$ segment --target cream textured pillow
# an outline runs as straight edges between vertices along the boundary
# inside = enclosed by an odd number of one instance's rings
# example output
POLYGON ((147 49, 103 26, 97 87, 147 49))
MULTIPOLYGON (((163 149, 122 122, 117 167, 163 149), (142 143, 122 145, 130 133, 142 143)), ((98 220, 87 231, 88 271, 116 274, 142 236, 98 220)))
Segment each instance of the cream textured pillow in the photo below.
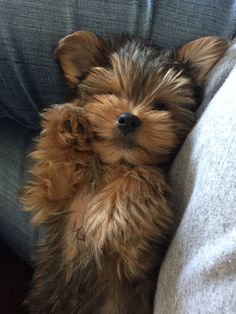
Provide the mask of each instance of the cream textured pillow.
POLYGON ((200 119, 184 144, 173 165, 170 175, 174 194, 173 199, 174 208, 181 220, 176 233, 161 269, 156 291, 154 314, 231 314, 236 313, 236 64, 236 57, 235 46, 232 46, 225 57, 218 64, 210 75, 204 102, 199 111, 200 119))

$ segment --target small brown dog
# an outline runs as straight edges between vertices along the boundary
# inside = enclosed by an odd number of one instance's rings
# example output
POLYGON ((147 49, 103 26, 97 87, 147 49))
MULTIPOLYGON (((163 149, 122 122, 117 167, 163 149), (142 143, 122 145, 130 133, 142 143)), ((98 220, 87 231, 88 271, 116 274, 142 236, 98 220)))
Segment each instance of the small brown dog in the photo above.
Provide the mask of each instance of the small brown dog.
POLYGON ((202 86, 207 73, 224 53, 228 45, 222 38, 208 37, 197 39, 174 51, 164 51, 150 46, 143 41, 124 36, 111 41, 104 41, 92 33, 80 31, 66 37, 60 41, 55 53, 69 83, 77 92, 77 96, 72 103, 54 106, 43 113, 42 131, 37 141, 36 149, 32 154, 34 161, 31 171, 33 178, 25 187, 23 201, 26 209, 36 211, 34 222, 47 225, 47 234, 39 248, 37 266, 28 300, 31 313, 50 314, 151 314, 157 271, 160 261, 163 243, 172 225, 172 213, 166 197, 168 187, 165 176, 165 163, 170 161, 174 153, 191 129, 195 121, 193 112, 198 104, 197 87, 202 86))

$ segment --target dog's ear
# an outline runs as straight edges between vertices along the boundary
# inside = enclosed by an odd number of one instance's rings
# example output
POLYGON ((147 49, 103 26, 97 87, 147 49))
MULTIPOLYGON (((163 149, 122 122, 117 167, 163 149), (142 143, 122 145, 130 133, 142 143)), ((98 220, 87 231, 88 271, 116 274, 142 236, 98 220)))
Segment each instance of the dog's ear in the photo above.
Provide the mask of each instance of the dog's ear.
POLYGON ((67 36, 60 40, 57 47, 54 52, 54 55, 60 64, 64 72, 64 74, 70 86, 76 87, 91 67, 101 65, 105 62, 104 42, 94 34, 90 32, 84 31, 77 31, 67 36))
POLYGON ((229 45, 228 41, 222 38, 210 36, 208 37, 203 37, 192 41, 187 43, 180 48, 176 52, 176 58, 187 65, 193 78, 198 85, 202 85, 206 76, 211 69, 221 57, 222 57, 229 45))

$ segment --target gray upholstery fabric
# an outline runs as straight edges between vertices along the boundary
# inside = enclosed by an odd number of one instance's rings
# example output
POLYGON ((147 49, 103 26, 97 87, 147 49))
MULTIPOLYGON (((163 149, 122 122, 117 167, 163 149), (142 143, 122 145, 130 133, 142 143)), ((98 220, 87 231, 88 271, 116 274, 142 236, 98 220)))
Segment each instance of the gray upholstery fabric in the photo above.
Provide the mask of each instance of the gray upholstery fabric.
POLYGON ((231 314, 236 313, 236 157, 236 91, 235 87, 236 77, 236 44, 230 48, 227 54, 219 63, 209 77, 209 83, 206 89, 205 101, 199 111, 200 119, 183 146, 175 161, 170 174, 173 191, 173 206, 177 213, 180 223, 162 267, 157 286, 157 291, 155 303, 155 314, 231 314), (220 83, 224 83, 212 99, 213 93, 219 88, 220 83), (229 77, 225 78, 230 71, 229 77))
POLYGON ((26 156, 30 149, 32 138, 36 134, 20 125, 14 121, 9 119, 1 119, 0 126, 0 207, 0 238, 4 240, 23 260, 27 260, 31 264, 35 243, 38 237, 38 233, 29 222, 30 218, 29 214, 22 211, 18 197, 19 190, 21 186, 26 179, 27 175, 25 170, 26 156))

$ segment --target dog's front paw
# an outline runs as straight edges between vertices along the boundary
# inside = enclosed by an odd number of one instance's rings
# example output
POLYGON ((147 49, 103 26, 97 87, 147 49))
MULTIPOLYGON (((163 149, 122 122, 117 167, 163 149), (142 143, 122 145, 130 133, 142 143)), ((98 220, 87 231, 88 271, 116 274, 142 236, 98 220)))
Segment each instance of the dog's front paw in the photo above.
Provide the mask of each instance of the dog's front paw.
POLYGON ((73 104, 68 103, 61 105, 56 105, 46 111, 42 114, 43 118, 43 122, 42 124, 43 128, 42 135, 46 134, 52 137, 56 140, 59 145, 65 146, 69 146, 77 149, 81 151, 90 149, 91 137, 88 124, 86 119, 83 113, 83 109, 73 104))

